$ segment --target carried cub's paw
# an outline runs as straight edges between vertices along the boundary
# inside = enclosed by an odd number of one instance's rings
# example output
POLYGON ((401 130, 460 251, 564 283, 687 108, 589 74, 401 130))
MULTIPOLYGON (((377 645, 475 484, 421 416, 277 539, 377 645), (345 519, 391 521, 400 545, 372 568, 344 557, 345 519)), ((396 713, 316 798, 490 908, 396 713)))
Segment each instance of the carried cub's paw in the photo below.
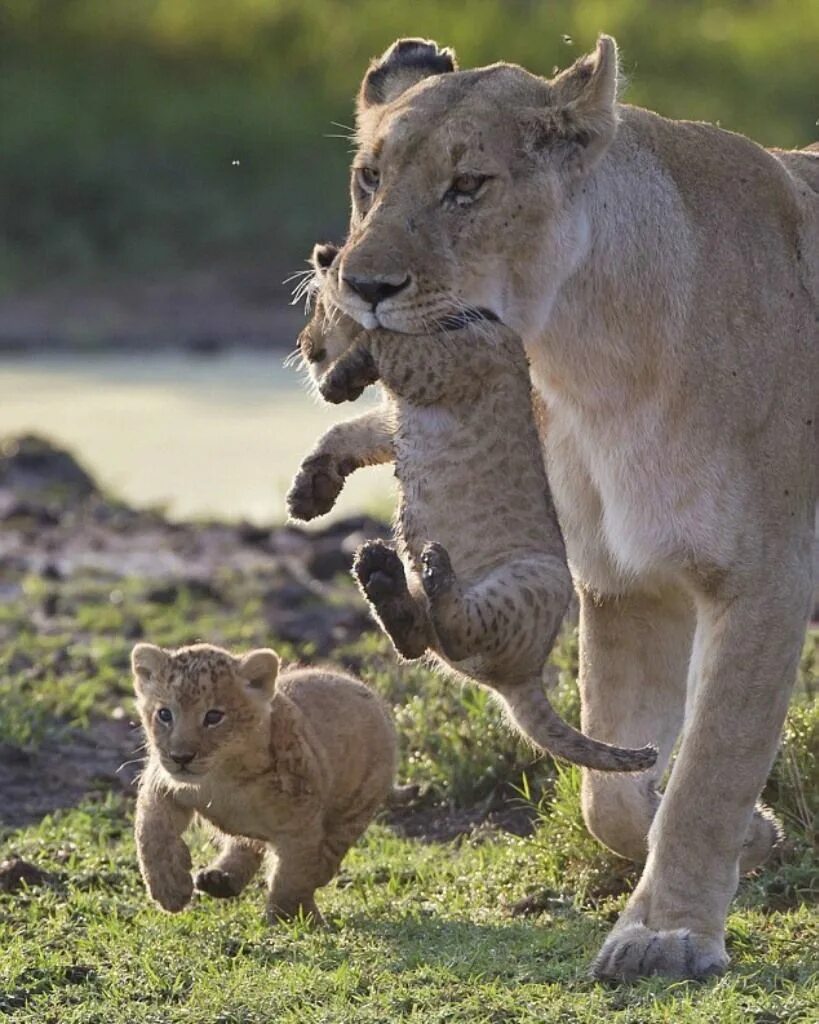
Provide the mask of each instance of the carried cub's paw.
POLYGON ((311 456, 304 460, 296 476, 286 497, 286 505, 291 518, 302 521, 308 521, 331 510, 344 485, 345 475, 335 459, 330 454, 311 456))
POLYGON ((427 543, 421 554, 421 579, 424 590, 428 597, 432 598, 451 587, 455 581, 455 576, 448 553, 444 547, 437 543, 427 543))
POLYGON ((319 383, 319 391, 325 400, 334 404, 356 400, 370 384, 374 383, 379 379, 374 360, 368 349, 359 347, 339 358, 319 383))
POLYGON ((654 931, 642 924, 634 924, 615 929, 606 940, 591 968, 591 975, 601 981, 628 981, 659 974, 674 979, 700 980, 722 973, 729 962, 722 940, 695 933, 685 928, 665 931, 654 931))
POLYGON ((387 598, 405 594, 407 590, 407 586, 404 568, 400 558, 395 550, 381 541, 371 541, 364 544, 356 553, 352 571, 367 597, 372 601, 377 603, 387 598))
POLYGON ((241 888, 230 874, 217 868, 210 868, 198 872, 195 877, 194 884, 197 891, 203 892, 215 898, 234 898, 240 894, 241 888))

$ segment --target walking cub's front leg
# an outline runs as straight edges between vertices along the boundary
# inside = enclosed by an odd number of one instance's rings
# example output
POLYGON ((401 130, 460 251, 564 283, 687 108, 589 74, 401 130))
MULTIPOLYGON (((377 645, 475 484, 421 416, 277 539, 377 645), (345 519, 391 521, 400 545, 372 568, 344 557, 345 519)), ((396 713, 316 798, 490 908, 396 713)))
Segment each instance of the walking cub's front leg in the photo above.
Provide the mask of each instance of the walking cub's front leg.
POLYGON ((403 563, 395 550, 381 541, 369 541, 357 551, 353 567, 353 573, 374 614, 391 640, 398 653, 407 660, 413 660, 421 657, 429 647, 430 629, 426 609, 419 600, 415 598, 408 588, 403 563))
POLYGON ((141 785, 137 801, 135 833, 140 870, 152 898, 165 910, 172 913, 180 912, 190 901, 193 893, 190 851, 181 836, 192 818, 192 811, 179 805, 170 794, 155 787, 148 776, 141 785))
POLYGON ((381 406, 357 418, 335 425, 320 438, 315 448, 302 462, 286 498, 289 515, 295 520, 308 521, 331 510, 343 488, 346 478, 358 468, 383 464, 394 460, 394 454, 392 442, 393 432, 387 407, 381 406))

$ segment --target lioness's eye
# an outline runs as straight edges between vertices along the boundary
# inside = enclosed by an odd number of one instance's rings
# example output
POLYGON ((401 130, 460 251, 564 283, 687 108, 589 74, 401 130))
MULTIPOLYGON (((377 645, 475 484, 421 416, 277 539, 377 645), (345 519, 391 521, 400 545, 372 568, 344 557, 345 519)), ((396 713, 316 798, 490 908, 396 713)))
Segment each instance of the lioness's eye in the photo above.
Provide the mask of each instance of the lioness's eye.
POLYGON ((471 173, 465 173, 455 176, 445 198, 460 204, 469 203, 476 197, 483 184, 488 180, 489 176, 471 173))
POLYGON ((361 188, 365 191, 370 193, 375 192, 378 187, 380 179, 380 172, 375 168, 367 166, 363 166, 356 169, 357 180, 361 188))
POLYGON ((172 723, 173 715, 170 709, 166 707, 160 707, 156 712, 157 719, 166 724, 172 723))
POLYGON ((204 724, 207 726, 214 726, 220 723, 224 717, 224 712, 216 709, 209 709, 204 716, 204 724))

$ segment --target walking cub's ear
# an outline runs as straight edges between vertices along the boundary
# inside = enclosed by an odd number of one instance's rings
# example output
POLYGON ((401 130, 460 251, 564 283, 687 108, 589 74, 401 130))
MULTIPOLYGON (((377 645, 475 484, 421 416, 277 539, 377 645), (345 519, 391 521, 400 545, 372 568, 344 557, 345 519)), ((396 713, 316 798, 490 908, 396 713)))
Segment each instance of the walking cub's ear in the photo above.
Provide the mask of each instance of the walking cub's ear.
POLYGON ((397 41, 379 58, 372 61, 360 87, 358 99, 358 114, 362 113, 372 107, 391 102, 412 86, 427 77, 457 71, 457 63, 454 51, 449 48, 441 48, 435 41, 416 38, 405 38, 397 41))
POLYGON ((246 681, 249 690, 269 696, 273 693, 280 663, 278 655, 271 649, 263 648, 252 651, 240 659, 237 669, 239 676, 246 681))
POLYGON ((134 686, 137 694, 141 695, 151 688, 162 675, 169 661, 169 657, 167 653, 157 646, 146 643, 139 643, 133 649, 131 655, 131 663, 134 680, 134 686))

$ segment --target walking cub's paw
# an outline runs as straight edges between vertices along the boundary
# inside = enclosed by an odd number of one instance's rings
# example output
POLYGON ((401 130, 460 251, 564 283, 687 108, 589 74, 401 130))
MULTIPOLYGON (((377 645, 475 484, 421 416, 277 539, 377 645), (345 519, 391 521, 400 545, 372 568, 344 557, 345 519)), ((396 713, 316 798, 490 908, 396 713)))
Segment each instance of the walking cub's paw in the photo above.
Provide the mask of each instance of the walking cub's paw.
POLYGON ((199 870, 194 879, 194 884, 197 891, 203 892, 215 898, 233 898, 239 895, 241 888, 230 874, 217 868, 199 870))
POLYGON ((655 931, 641 924, 631 924, 614 930, 605 941, 591 968, 591 975, 601 981, 629 981, 658 974, 669 978, 701 980, 722 973, 729 964, 723 940, 696 933, 684 928, 664 931, 655 931))

